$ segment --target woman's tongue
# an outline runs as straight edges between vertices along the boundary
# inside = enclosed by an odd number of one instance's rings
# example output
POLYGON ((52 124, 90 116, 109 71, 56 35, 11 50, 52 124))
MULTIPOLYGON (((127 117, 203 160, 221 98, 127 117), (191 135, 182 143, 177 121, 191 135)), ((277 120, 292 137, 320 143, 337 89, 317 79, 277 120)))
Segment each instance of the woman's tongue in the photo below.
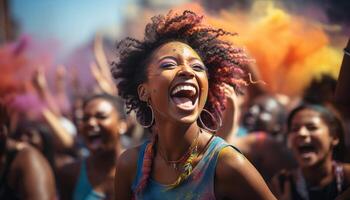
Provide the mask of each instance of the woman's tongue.
POLYGON ((176 105, 177 106, 183 109, 189 109, 193 107, 193 104, 191 99, 187 97, 172 97, 172 99, 176 105))
POLYGON ((315 154, 316 152, 314 147, 312 146, 301 146, 303 147, 299 147, 299 153, 303 156, 301 157, 307 158, 315 154))

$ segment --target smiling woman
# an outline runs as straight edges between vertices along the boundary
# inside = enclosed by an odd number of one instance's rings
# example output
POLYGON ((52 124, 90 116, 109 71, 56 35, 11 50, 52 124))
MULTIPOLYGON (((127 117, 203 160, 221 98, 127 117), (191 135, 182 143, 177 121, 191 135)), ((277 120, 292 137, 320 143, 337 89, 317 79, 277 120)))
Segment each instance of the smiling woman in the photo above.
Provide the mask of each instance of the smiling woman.
POLYGON ((113 181, 115 170, 115 166, 117 158, 123 150, 119 141, 120 135, 126 131, 126 127, 123 103, 118 98, 105 94, 99 94, 86 99, 83 104, 83 112, 84 114, 81 127, 81 132, 84 140, 90 152, 88 157, 76 162, 65 165, 60 169, 58 174, 61 199, 68 199, 81 200, 92 199, 96 200, 101 199, 111 199, 113 191, 113 181))
POLYGON ((331 110, 320 105, 307 104, 303 104, 294 109, 290 114, 288 118, 288 138, 290 146, 298 164, 299 168, 295 170, 288 171, 284 171, 275 176, 272 181, 271 188, 278 199, 315 200, 329 200, 334 199, 346 189, 350 184, 350 164, 341 163, 344 152, 344 132, 340 118, 331 110))
POLYGON ((115 179, 115 199, 268 199, 275 199, 260 175, 244 156, 221 139, 213 135, 221 124, 221 114, 224 109, 225 93, 224 88, 226 84, 238 89, 245 84, 242 78, 244 74, 243 69, 249 60, 241 48, 235 48, 232 44, 219 39, 222 36, 236 35, 225 31, 205 26, 202 22, 202 17, 190 11, 185 11, 180 15, 170 12, 166 16, 160 15, 152 18, 152 22, 146 26, 144 41, 127 38, 118 43, 118 59, 115 63, 112 71, 114 77, 118 82, 117 86, 120 96, 125 99, 128 112, 135 111, 141 125, 150 129, 153 135, 152 139, 140 146, 130 149, 123 153, 118 161, 115 179))

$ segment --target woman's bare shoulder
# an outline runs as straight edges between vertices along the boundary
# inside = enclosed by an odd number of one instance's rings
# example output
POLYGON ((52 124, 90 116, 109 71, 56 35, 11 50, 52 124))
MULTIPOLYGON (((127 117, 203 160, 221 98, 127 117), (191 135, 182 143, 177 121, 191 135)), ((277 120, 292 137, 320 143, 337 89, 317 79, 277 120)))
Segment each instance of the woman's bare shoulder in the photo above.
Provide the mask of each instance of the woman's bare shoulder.
POLYGON ((116 173, 120 174, 121 173, 128 176, 128 179, 133 179, 136 175, 137 166, 139 155, 141 148, 142 145, 138 145, 138 146, 133 147, 126 150, 119 156, 117 163, 117 169, 116 173))
POLYGON ((271 192, 268 188, 265 182, 252 164, 239 152, 235 149, 231 147, 226 147, 221 150, 216 168, 216 175, 215 179, 216 193, 218 197, 230 198, 247 199, 274 199, 274 198, 271 192))
POLYGON ((242 169, 246 169, 246 167, 250 168, 249 164, 250 164, 248 160, 239 152, 235 149, 231 147, 225 147, 220 151, 217 166, 217 170, 216 168, 217 175, 225 177, 234 175, 238 175, 235 173, 239 173, 242 169))

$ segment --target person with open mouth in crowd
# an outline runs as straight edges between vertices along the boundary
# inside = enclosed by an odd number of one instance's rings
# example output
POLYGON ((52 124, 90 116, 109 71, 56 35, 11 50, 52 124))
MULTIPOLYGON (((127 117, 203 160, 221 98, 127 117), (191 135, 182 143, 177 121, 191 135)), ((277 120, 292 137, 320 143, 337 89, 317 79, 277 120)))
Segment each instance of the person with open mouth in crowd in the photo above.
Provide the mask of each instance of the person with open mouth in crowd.
POLYGON ((221 124, 220 116, 224 109, 225 99, 224 85, 227 84, 238 89, 246 83, 241 77, 245 74, 243 70, 249 60, 243 50, 219 38, 234 35, 221 29, 217 29, 205 26, 202 22, 202 17, 191 11, 184 11, 181 15, 170 12, 166 15, 155 16, 146 27, 144 40, 140 41, 132 38, 127 38, 118 43, 118 59, 114 64, 112 70, 113 77, 118 81, 117 85, 120 96, 125 99, 128 111, 135 111, 141 124, 152 132, 152 138, 142 145, 125 151, 118 160, 115 181, 115 199, 252 199, 275 199, 261 176, 245 157, 236 149, 214 134, 221 124))

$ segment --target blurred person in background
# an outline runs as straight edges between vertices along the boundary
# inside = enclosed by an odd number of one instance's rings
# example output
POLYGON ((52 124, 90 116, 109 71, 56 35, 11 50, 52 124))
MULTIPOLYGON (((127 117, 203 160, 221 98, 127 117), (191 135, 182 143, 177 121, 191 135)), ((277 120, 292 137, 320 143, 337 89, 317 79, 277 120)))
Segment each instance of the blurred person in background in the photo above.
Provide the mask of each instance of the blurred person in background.
POLYGON ((56 168, 55 161, 55 151, 53 143, 53 139, 52 134, 49 128, 46 124, 37 122, 27 122, 21 121, 16 129, 15 133, 11 134, 13 135, 10 137, 18 141, 30 144, 43 154, 45 158, 46 158, 54 172, 55 172, 56 168))
POLYGON ((17 199, 40 200, 51 200, 56 199, 55 181, 52 169, 47 161, 38 150, 24 143, 15 141, 9 138, 8 139, 9 131, 8 133, 10 121, 9 117, 7 113, 7 109, 1 100, 0 105, 0 199, 17 199))
MULTIPOLYGON (((285 140, 285 134, 284 123, 286 116, 286 109, 274 96, 266 94, 262 94, 253 98, 245 114, 243 113, 241 125, 240 129, 246 131, 246 133, 232 138, 232 133, 224 138, 230 143, 238 147, 242 152, 252 163, 262 175, 268 183, 274 174, 282 169, 291 169, 296 167, 296 163, 290 151, 287 147, 285 140)), ((225 113, 232 113, 237 111, 226 110, 225 113)))
POLYGON ((266 95, 261 95, 253 99, 250 106, 249 106, 247 111, 243 115, 242 120, 242 124, 243 128, 247 130, 247 133, 260 132, 264 132, 274 137, 278 140, 284 141, 284 123, 286 116, 286 109, 274 96, 265 94, 266 95))
POLYGON ((278 199, 285 200, 285 199, 300 200, 329 200, 334 199, 346 189, 350 184, 350 165, 342 162, 344 155, 345 146, 344 141, 344 131, 341 120, 336 113, 330 109, 320 105, 310 104, 303 104, 292 110, 287 120, 288 132, 288 143, 298 164, 298 168, 291 170, 283 170, 272 179, 270 187, 278 199))
POLYGON ((102 199, 111 199, 113 192, 113 183, 117 158, 124 148, 120 143, 120 136, 125 133, 127 129, 125 120, 124 105, 121 100, 113 96, 106 94, 98 94, 86 99, 83 104, 83 117, 81 123, 81 134, 89 151, 89 156, 73 163, 67 164, 58 170, 60 194, 60 198, 64 200, 69 199, 79 200, 102 199))

